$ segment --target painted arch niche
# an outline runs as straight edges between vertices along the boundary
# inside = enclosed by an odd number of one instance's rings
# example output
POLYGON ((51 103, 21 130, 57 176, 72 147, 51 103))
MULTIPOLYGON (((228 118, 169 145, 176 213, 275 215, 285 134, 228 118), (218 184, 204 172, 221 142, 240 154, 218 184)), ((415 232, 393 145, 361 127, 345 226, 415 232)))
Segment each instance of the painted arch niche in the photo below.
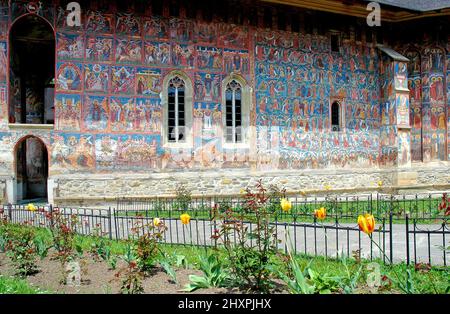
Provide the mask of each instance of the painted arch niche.
POLYGON ((9 78, 10 88, 9 123, 46 124, 54 124, 54 116, 53 104, 54 96, 55 60, 55 40, 54 31, 50 24, 43 18, 33 14, 29 14, 19 18, 13 23, 9 33, 9 43, 10 47, 9 56, 9 78))
POLYGON ((28 136, 21 139, 16 145, 14 154, 15 154, 16 187, 16 199, 18 202, 26 200, 46 200, 47 198, 48 161, 48 153, 46 145, 39 138, 32 136, 28 136))

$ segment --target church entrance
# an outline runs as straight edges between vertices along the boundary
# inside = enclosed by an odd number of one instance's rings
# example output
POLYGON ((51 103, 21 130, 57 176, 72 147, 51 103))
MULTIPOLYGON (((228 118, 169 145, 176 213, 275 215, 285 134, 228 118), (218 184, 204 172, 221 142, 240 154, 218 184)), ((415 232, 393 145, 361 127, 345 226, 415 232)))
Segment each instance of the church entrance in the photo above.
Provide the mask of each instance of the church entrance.
POLYGON ((54 111, 53 107, 54 93, 55 63, 55 36, 52 28, 46 20, 34 14, 30 14, 19 18, 12 26, 10 32, 10 51, 9 55, 10 61, 10 91, 9 122, 13 123, 36 124, 54 124, 54 111))
POLYGON ((46 146, 39 138, 32 136, 23 139, 17 144, 15 152, 16 174, 16 188, 17 202, 25 201, 42 202, 46 202, 47 198, 48 161, 48 154, 46 146))

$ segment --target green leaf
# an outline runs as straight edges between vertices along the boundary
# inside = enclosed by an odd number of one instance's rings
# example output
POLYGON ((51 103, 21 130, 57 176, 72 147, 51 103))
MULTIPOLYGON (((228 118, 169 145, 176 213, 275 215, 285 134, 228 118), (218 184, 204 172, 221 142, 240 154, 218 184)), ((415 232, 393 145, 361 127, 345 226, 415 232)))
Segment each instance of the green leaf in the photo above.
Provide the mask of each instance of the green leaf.
POLYGON ((174 270, 167 261, 160 261, 160 265, 162 266, 164 270, 175 283, 178 283, 176 275, 176 272, 174 270))

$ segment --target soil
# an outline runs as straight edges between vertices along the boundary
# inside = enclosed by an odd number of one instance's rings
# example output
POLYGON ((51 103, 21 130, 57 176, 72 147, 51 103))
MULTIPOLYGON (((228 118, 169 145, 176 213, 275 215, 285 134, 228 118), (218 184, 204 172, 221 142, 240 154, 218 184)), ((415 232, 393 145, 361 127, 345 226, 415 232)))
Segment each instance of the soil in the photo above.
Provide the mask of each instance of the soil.
MULTIPOLYGON (((61 283, 62 275, 61 266, 58 260, 47 257, 41 260, 37 259, 38 272, 26 278, 27 282, 34 287, 38 287, 43 290, 59 293, 70 294, 115 294, 120 293, 121 280, 114 275, 125 265, 123 261, 118 261, 116 270, 109 269, 108 264, 103 261, 96 261, 90 256, 86 255, 81 259, 82 269, 82 282, 80 286, 69 286, 61 283)), ((144 278, 143 283, 144 293, 151 294, 166 294, 189 293, 181 291, 189 281, 189 275, 194 274, 201 275, 200 270, 190 269, 176 269, 177 284, 164 272, 162 268, 157 267, 152 273, 144 278)), ((5 253, 0 253, 0 274, 6 276, 14 276, 15 272, 14 268, 10 260, 5 253)), ((235 289, 215 288, 210 288, 208 289, 200 289, 190 293, 212 294, 235 293, 241 293, 235 289)))

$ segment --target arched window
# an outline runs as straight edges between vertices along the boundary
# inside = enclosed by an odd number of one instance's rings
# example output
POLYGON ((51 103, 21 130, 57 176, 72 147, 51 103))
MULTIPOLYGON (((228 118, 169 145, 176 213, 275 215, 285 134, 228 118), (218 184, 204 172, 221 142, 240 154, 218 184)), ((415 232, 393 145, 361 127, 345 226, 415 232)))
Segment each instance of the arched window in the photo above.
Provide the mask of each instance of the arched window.
POLYGON ((242 143, 242 86, 235 80, 233 80, 227 84, 225 93, 226 107, 225 109, 226 113, 226 143, 242 143))
POLYGON ((191 148, 193 145, 192 122, 193 112, 193 89, 192 82, 188 75, 182 71, 174 70, 164 77, 162 87, 161 100, 163 121, 161 130, 164 146, 183 148, 191 148))
POLYGON ((176 76, 169 81, 168 92, 168 134, 168 142, 186 142, 186 128, 185 105, 185 82, 180 77, 176 76))
POLYGON ((222 81, 222 107, 223 143, 223 147, 228 148, 248 148, 253 138, 251 135, 252 129, 250 125, 251 89, 244 78, 239 73, 232 73, 222 81))
POLYGON ((331 130, 337 132, 341 130, 341 124, 340 111, 340 107, 339 103, 335 101, 335 102, 332 103, 331 110, 331 130))

